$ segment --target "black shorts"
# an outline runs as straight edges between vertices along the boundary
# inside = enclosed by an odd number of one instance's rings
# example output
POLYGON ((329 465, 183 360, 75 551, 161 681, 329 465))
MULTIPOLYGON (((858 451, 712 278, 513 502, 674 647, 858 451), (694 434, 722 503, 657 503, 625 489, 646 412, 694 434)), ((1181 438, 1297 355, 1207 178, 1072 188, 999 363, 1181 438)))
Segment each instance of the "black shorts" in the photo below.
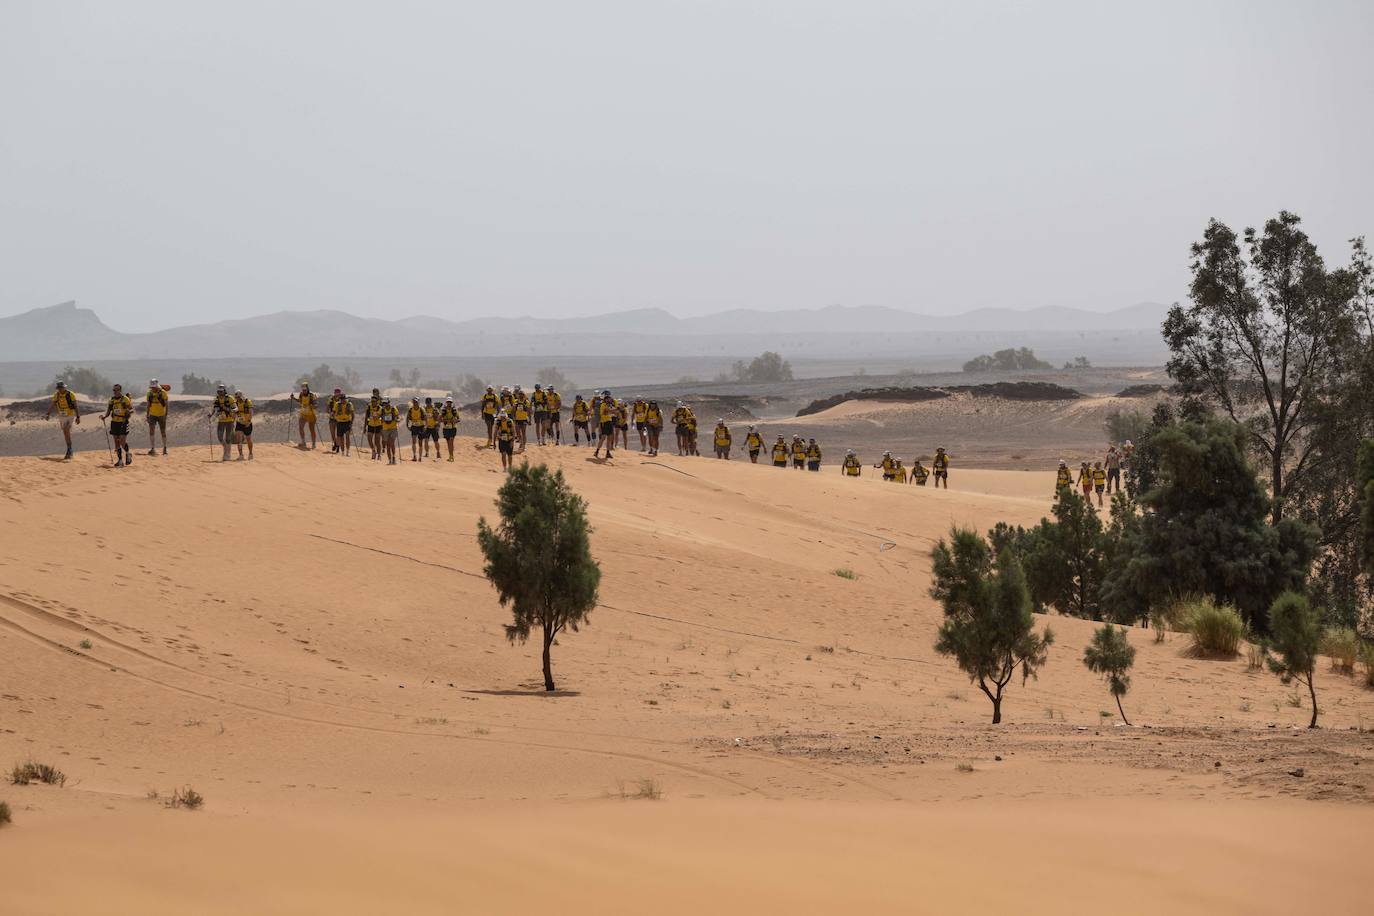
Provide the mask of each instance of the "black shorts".
POLYGON ((427 428, 425 433, 428 438, 437 442, 439 438, 439 427, 434 427, 432 428, 427 428))
POLYGON ((614 434, 616 427, 615 421, 607 421, 600 424, 600 433, 604 436, 610 436, 614 434))
POLYGON ((456 437, 457 432, 457 428, 445 428, 443 431, 443 437, 446 439, 452 439, 456 437))
POLYGON ((514 446, 513 440, 498 440, 498 448, 501 454, 513 454, 514 446))
POLYGON ((532 415, 536 423, 546 419, 548 415, 548 411, 536 410, 532 415))
POLYGON ((577 429, 587 430, 589 426, 588 420, 574 420, 574 427, 577 429))
POLYGON ((424 433, 424 426, 412 426, 414 425, 408 427, 410 433, 412 437, 423 437, 424 433))
POLYGON ((550 411, 547 415, 549 423, 561 423, 561 411, 550 411))
POLYGON ((689 434, 689 427, 685 424, 676 424, 676 434, 679 436, 685 436, 689 434))
POLYGON ((160 427, 165 434, 166 428, 166 415, 156 416, 148 414, 147 421, 150 427, 160 427))
POLYGON ((521 420, 521 419, 514 420, 516 427, 523 430, 529 423, 528 419, 521 420))
POLYGON ((347 421, 335 421, 335 425, 336 433, 341 436, 347 436, 351 434, 352 426, 352 420, 347 421))
POLYGON ((757 458, 760 453, 760 449, 750 449, 748 452, 751 458, 757 458))
POLYGON ((636 421, 634 425, 637 431, 641 433, 645 431, 647 427, 647 423, 644 421, 636 421))
POLYGON ((486 425, 489 431, 493 427, 495 420, 495 416, 493 415, 483 414, 483 418, 486 425))
POLYGON ((235 423, 235 431, 251 438, 253 428, 253 424, 249 423, 245 424, 241 423, 235 423))
POLYGON ((110 435, 118 437, 127 436, 128 432, 128 421, 115 421, 111 420, 109 427, 110 435))
POLYGON ((369 435, 376 435, 381 433, 383 429, 383 425, 376 425, 368 424, 366 428, 369 435))
POLYGON ((773 459, 773 467, 787 468, 787 459, 773 459))
POLYGON ((947 479, 948 470, 935 470, 932 475, 937 478, 943 478, 947 479))

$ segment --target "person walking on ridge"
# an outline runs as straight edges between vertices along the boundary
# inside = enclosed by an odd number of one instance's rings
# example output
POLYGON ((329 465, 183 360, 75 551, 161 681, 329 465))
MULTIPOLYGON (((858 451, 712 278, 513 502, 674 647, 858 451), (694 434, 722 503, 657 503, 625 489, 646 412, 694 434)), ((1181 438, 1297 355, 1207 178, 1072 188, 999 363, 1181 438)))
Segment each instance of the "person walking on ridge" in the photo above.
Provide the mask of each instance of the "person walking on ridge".
POLYGON ((49 420, 56 409, 59 417, 59 425, 65 441, 65 451, 64 460, 71 460, 73 456, 72 427, 80 424, 80 414, 76 399, 63 380, 59 379, 55 382, 55 390, 44 418, 49 420))

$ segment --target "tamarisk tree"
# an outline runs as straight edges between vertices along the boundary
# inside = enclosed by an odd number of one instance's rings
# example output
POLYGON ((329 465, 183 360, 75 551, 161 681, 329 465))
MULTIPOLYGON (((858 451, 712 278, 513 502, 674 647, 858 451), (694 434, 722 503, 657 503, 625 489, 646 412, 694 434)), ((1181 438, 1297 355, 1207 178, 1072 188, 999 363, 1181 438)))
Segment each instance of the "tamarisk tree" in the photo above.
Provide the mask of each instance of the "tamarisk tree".
POLYGON ((585 501, 568 487, 561 471, 552 474, 546 466, 524 464, 512 470, 496 495, 500 524, 495 529, 479 518, 477 540, 486 561, 483 571, 496 589, 502 606, 511 605, 513 621, 504 628, 511 643, 524 643, 536 627, 541 631, 544 684, 547 691, 556 689, 551 666, 551 648, 560 633, 578 630, 597 603, 601 572, 590 551, 585 501))
POLYGON ((945 615, 938 632, 935 651, 953 657, 972 682, 977 684, 993 704, 993 724, 1000 723, 1003 692, 1018 670, 1024 683, 1035 676, 1046 661, 1053 634, 1047 627, 1042 634, 1035 631, 1031 600, 1022 567, 1012 551, 1006 548, 993 557, 991 547, 975 530, 952 528, 949 543, 942 539, 932 550, 934 584, 929 593, 942 603, 945 615))

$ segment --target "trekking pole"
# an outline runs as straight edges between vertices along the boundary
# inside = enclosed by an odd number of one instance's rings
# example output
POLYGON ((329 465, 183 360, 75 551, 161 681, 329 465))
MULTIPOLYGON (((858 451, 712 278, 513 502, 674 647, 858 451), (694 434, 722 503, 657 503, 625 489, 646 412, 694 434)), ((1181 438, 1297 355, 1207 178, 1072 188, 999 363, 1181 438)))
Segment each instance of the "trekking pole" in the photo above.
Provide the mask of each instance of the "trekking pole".
POLYGON ((101 419, 103 432, 104 431, 107 442, 107 448, 112 466, 114 463, 114 456, 113 449, 107 425, 103 416, 101 419))

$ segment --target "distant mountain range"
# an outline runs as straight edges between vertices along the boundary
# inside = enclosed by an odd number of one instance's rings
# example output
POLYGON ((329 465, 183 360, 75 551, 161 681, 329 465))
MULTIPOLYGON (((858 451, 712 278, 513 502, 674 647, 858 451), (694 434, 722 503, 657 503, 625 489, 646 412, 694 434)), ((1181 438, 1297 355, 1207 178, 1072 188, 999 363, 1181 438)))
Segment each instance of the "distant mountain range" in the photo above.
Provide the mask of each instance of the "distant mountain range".
POLYGON ((1168 306, 1148 302, 1105 313, 1051 306, 1029 310, 985 309, 950 315, 926 315, 878 306, 838 306, 770 312, 743 308, 685 320, 660 309, 639 309, 572 319, 482 318, 457 322, 425 316, 388 320, 362 318, 339 311, 290 311, 138 334, 123 333, 106 326, 94 312, 68 302, 0 319, 0 361, 242 357, 448 356, 550 354, 612 355, 629 351, 647 355, 752 354, 764 349, 797 350, 809 356, 903 353, 979 352, 1003 346, 1051 344, 1048 356, 1060 351, 1093 356, 1089 343, 1112 344, 1117 351, 1124 340, 1143 353, 1160 351, 1159 328, 1168 306))

